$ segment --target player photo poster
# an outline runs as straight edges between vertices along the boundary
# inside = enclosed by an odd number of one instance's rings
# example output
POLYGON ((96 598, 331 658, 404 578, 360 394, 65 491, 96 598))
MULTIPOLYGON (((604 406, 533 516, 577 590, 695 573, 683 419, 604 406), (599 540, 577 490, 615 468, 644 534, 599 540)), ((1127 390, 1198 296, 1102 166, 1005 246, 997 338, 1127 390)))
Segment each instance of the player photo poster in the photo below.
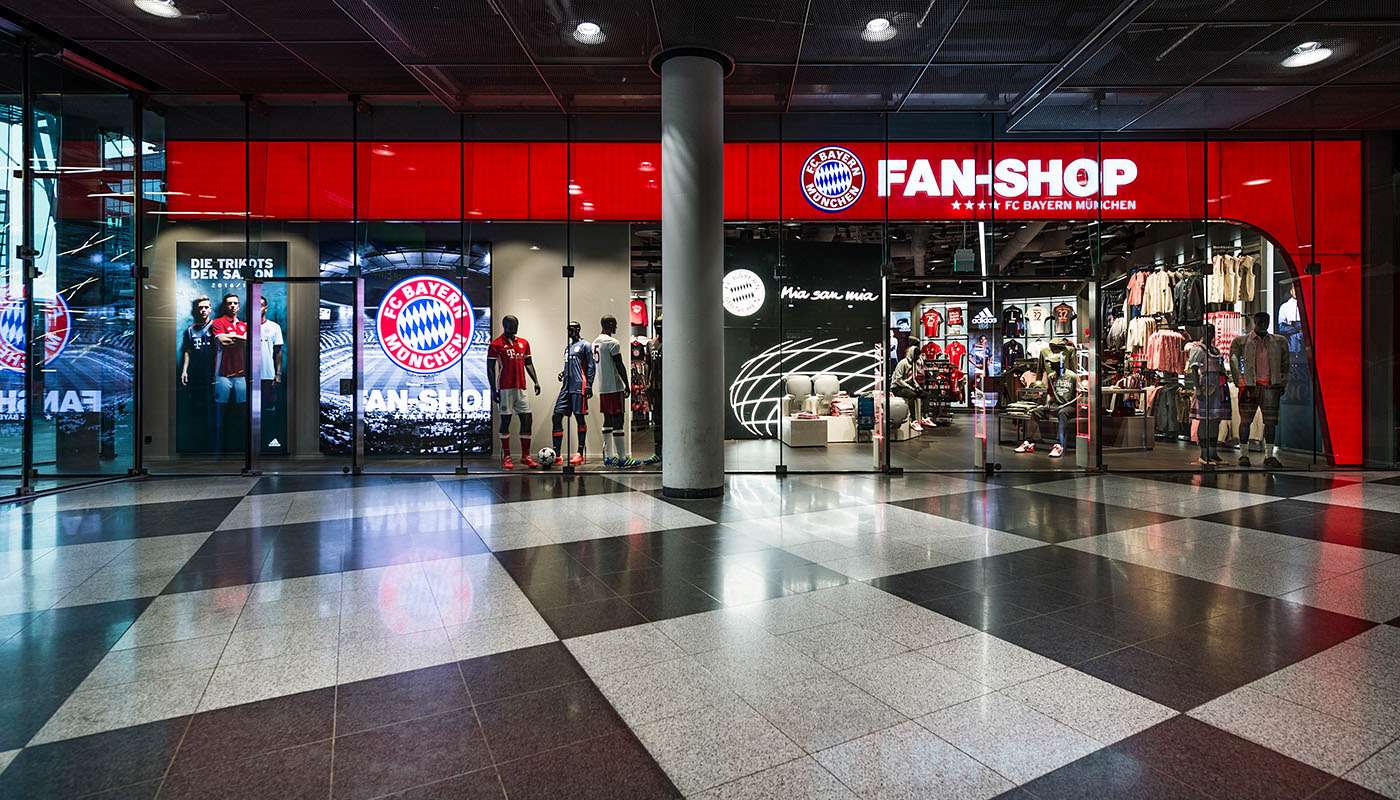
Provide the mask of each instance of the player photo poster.
POLYGON ((264 325, 261 310, 242 308, 248 294, 243 270, 250 262, 258 278, 273 278, 287 275, 287 242, 177 242, 176 255, 176 450, 181 453, 230 454, 243 452, 249 391, 262 391, 262 453, 287 452, 286 383, 288 348, 286 333, 286 284, 266 283, 261 292, 268 307, 264 325), (260 326, 263 335, 253 343, 261 348, 260 376, 248 375, 243 338, 256 335, 260 326))

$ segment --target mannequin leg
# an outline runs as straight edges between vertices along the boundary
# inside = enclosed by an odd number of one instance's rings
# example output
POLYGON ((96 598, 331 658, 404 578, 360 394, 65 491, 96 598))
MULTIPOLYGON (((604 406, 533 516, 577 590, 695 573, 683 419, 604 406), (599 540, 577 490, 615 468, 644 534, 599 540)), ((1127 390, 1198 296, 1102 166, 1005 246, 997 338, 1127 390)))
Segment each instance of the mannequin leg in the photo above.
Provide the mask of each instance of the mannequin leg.
MULTIPOLYGON (((508 459, 511 455, 510 448, 510 428, 513 415, 507 414, 501 414, 499 420, 499 426, 498 431, 500 446, 500 452, 502 460, 508 459)), ((528 455, 528 450, 522 449, 522 455, 528 455)))
POLYGON ((532 458, 533 454, 531 448, 533 420, 533 415, 529 413, 519 414, 519 437, 522 456, 525 458, 532 458))
POLYGON ((557 456, 562 453, 563 429, 564 416, 557 411, 552 415, 552 436, 553 448, 557 456))

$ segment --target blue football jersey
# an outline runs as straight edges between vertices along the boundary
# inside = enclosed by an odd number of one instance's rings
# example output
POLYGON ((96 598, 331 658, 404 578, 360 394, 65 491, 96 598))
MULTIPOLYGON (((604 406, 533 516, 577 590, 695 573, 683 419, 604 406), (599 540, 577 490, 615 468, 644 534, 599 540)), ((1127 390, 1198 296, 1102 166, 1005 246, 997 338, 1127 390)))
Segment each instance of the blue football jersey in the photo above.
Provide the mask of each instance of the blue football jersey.
POLYGON ((582 393, 593 383, 596 369, 592 345, 588 342, 581 340, 567 345, 565 354, 563 392, 582 393))

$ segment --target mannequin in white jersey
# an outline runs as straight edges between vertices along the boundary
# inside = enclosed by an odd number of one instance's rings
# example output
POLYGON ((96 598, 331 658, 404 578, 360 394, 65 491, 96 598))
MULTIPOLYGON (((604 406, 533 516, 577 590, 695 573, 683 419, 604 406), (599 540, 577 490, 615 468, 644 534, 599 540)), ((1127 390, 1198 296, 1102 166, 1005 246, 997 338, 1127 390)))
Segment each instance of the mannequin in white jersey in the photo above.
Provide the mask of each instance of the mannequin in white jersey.
POLYGON ((601 332, 593 343, 595 362, 597 366, 597 384, 603 418, 602 431, 602 443, 605 465, 626 468, 639 466, 641 462, 632 459, 627 451, 625 419, 626 399, 629 395, 629 380, 619 341, 615 337, 618 324, 615 316, 605 315, 600 320, 601 332))

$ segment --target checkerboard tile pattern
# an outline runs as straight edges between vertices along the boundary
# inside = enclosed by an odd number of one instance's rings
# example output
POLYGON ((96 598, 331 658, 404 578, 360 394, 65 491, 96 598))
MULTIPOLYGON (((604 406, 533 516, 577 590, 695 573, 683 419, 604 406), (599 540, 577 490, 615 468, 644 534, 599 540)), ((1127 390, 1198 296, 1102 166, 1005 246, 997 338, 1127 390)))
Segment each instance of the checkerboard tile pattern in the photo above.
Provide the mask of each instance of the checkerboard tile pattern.
POLYGON ((543 475, 478 478, 289 476, 163 480, 86 489, 0 508, 0 673, 16 690, 0 701, 0 797, 249 797, 815 797, 1400 797, 1400 485, 1392 475, 1224 473, 1120 477, 1027 476, 990 484, 963 476, 734 476, 720 500, 668 501, 655 476, 543 475))

